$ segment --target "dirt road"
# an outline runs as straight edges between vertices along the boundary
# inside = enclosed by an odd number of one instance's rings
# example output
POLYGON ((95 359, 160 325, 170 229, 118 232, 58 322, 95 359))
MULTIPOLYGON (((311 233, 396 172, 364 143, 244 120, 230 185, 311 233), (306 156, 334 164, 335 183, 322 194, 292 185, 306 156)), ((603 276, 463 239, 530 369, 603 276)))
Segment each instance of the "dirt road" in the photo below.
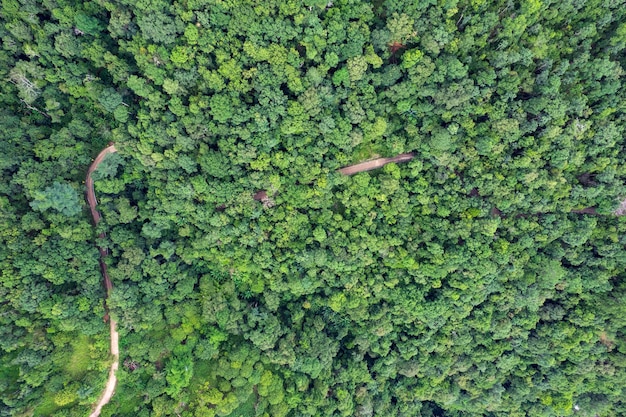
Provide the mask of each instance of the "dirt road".
MULTIPOLYGON (((119 336, 116 328, 117 324, 115 320, 110 318, 110 350, 113 357, 113 362, 110 367, 109 376, 106 386, 91 414, 90 417, 99 417, 103 406, 107 404, 113 396, 117 381, 116 376, 116 372, 119 367, 119 336)), ((97 156, 89 168, 85 179, 86 189, 86 199, 90 209, 95 225, 97 225, 101 219, 101 215, 97 210, 97 201, 94 190, 94 182, 91 175, 98 167, 108 154, 118 152, 114 145, 110 145, 102 150, 97 156)), ((403 162, 412 159, 414 155, 410 153, 408 154, 403 154, 390 158, 381 158, 346 167, 339 170, 342 174, 349 175, 364 171, 372 170, 381 167, 390 162, 403 162)), ((106 248, 98 247, 101 257, 100 261, 101 271, 107 292, 107 299, 113 288, 112 283, 108 275, 104 258, 109 254, 106 248)), ((98 236, 103 239, 106 235, 102 233, 98 236)))
MULTIPOLYGON (((110 325, 110 351, 113 358, 109 373, 109 377, 106 386, 97 403, 90 417, 99 417, 102 407, 108 403, 112 397, 116 386, 116 372, 119 366, 119 336, 116 329, 117 323, 112 317, 109 321, 110 325)), ((110 145, 102 150, 95 159, 89 168, 87 173, 85 182, 86 186, 86 197, 94 222, 94 226, 98 224, 101 218, 100 213, 96 210, 97 202, 94 191, 94 183, 91 175, 108 154, 118 152, 114 145, 110 145)), ((107 299, 113 288, 111 281, 108 275, 104 258, 108 255, 108 251, 104 248, 98 247, 100 254, 100 266, 107 293, 107 299)), ((101 238, 105 237, 104 232, 98 236, 101 238)))
MULTIPOLYGON (((360 172, 372 170, 382 167, 391 162, 395 162, 395 163, 408 161, 414 158, 414 153, 405 153, 407 154, 402 154, 389 158, 380 158, 341 168, 337 171, 345 175, 352 175, 360 172)), ((579 210, 572 210, 573 213, 592 215, 598 215, 594 206, 579 210)), ((626 215, 626 200, 623 200, 620 205, 613 213, 617 216, 621 216, 626 215)), ((524 214, 517 217, 525 216, 524 214)))
MULTIPOLYGON (((116 376, 116 372, 119 366, 119 336, 116 328, 117 324, 115 320, 110 318, 110 350, 113 357, 113 362, 110 367, 109 376, 106 386, 90 417, 97 417, 99 416, 103 406, 107 404, 113 396, 117 381, 116 376)), ((101 217, 100 213, 96 210, 97 202, 94 191, 94 183, 91 175, 108 154, 118 152, 114 145, 110 145, 102 150, 95 159, 89 168, 85 181, 86 185, 86 198, 90 208, 95 226, 99 223, 101 217)), ((396 163, 408 161, 414 158, 414 153, 408 153, 389 158, 381 158, 356 164, 339 169, 339 172, 345 175, 350 175, 379 168, 389 163, 394 162, 396 163)), ((106 266, 103 259, 108 255, 108 251, 104 248, 99 247, 101 257, 100 262, 101 270, 107 293, 107 299, 113 288, 111 281, 107 273, 106 266)), ((626 201, 624 201, 620 207, 615 212, 616 216, 626 214, 626 201)), ((589 214, 586 209, 579 212, 589 214)), ((100 237, 105 237, 103 232, 100 237)))
POLYGON ((345 175, 352 175, 360 172, 372 170, 379 168, 389 163, 394 162, 396 163, 401 162, 405 162, 410 160, 414 157, 414 153, 408 153, 402 154, 389 158, 380 158, 360 163, 342 168, 337 171, 345 175))

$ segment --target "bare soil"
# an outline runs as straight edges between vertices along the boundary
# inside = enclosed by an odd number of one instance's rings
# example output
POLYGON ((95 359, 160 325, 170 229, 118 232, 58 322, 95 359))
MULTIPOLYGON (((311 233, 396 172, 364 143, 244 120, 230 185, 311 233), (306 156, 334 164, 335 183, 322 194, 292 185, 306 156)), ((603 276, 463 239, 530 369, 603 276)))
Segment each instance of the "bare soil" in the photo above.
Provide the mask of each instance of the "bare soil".
POLYGON ((405 154, 401 154, 394 157, 388 158, 380 158, 360 163, 342 168, 337 171, 345 175, 352 175, 361 172, 373 170, 382 167, 387 164, 392 162, 396 163, 409 161, 414 158, 414 153, 407 153, 405 154))
MULTIPOLYGON (((104 390, 89 417, 99 417, 103 406, 107 404, 113 396, 117 381, 116 376, 116 372, 119 366, 119 335, 116 329, 117 323, 112 317, 109 322, 110 324, 110 350, 113 360, 109 372, 108 380, 104 390)), ((86 186, 86 198, 96 227, 101 219, 100 213, 96 210, 97 202, 94 190, 94 183, 91 175, 108 154, 118 152, 114 145, 110 145, 102 150, 95 159, 89 168, 87 173, 85 182, 86 186)), ((113 288, 112 283, 108 275, 104 258, 108 255, 108 251, 104 248, 98 247, 101 257, 100 262, 101 270, 108 298, 113 288)), ((105 321, 108 316, 108 308, 105 318, 105 321)), ((99 237, 105 237, 104 232, 99 237)))

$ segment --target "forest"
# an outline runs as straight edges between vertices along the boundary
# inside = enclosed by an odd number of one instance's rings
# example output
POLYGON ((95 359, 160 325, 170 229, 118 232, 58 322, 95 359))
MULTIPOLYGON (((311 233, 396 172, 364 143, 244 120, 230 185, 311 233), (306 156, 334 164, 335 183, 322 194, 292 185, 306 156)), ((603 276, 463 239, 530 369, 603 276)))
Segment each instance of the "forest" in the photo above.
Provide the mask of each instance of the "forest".
POLYGON ((87 417, 103 392, 111 364, 109 320, 117 321, 120 354, 116 390, 101 417, 340 417, 532 417, 565 416, 606 417, 626 415, 626 217, 617 215, 626 194, 626 6, 625 0, 1 0, 0 11, 0 417, 87 417), (94 157, 112 142, 115 148, 92 175, 102 220, 95 226, 85 197, 85 176, 94 157), (337 170, 368 160, 411 153, 414 158, 350 176, 337 170), (113 288, 108 298, 99 262, 106 266, 113 288))

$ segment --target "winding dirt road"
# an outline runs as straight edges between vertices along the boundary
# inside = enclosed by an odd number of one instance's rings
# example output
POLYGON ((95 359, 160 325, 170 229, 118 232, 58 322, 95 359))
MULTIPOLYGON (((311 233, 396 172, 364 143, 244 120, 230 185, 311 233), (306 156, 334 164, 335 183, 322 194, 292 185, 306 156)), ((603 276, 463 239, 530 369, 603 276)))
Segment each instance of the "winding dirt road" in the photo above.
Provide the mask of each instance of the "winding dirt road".
MULTIPOLYGON (((113 357, 113 361, 110 368, 108 380, 104 390, 89 417, 98 417, 104 405, 108 403, 113 396, 117 382, 116 373, 119 367, 119 335, 116 329, 117 321, 110 317, 110 352, 113 357)), ((100 152, 89 167, 85 180, 86 188, 86 199, 92 215, 95 227, 101 221, 101 215, 97 210, 97 201, 94 190, 94 182, 91 174, 96 170, 107 155, 118 151, 112 143, 100 152)), ((359 172, 372 170, 381 167, 390 162, 402 162, 407 161, 413 158, 413 154, 404 154, 389 158, 381 158, 342 168, 338 171, 346 175, 351 175, 359 172)), ((106 289, 108 298, 113 288, 104 260, 108 253, 107 249, 98 246, 100 253, 100 263, 101 271, 106 289)), ((106 235, 102 233, 98 236, 103 239, 106 235)))
MULTIPOLYGON (((116 372, 119 366, 119 336, 116 329, 117 321, 110 317, 110 352, 113 357, 113 361, 110 368, 108 380, 106 386, 97 403, 90 417, 98 417, 104 405, 108 403, 112 397, 116 386, 116 372)), ((91 175, 108 154, 118 152, 114 145, 110 145, 102 150, 95 159, 89 168, 87 173, 85 182, 86 186, 86 197, 93 219, 95 227, 97 226, 101 218, 100 213, 96 210, 97 202, 94 191, 94 182, 91 175)), ((109 254, 106 248, 98 247, 100 254, 100 263, 101 271, 106 289, 108 298, 113 288, 111 281, 108 275, 104 258, 109 254)), ((106 235, 102 233, 98 236, 103 239, 106 235)))
MULTIPOLYGON (((107 404, 113 396, 117 381, 116 375, 119 365, 119 336, 116 329, 117 323, 114 319, 110 318, 110 350, 113 357, 113 362, 110 367, 109 376, 106 386, 91 414, 90 417, 97 417, 99 416, 103 406, 107 404)), ((89 168, 87 173, 85 182, 86 186, 86 198, 96 227, 101 219, 100 213, 96 210, 97 202, 94 191, 94 182, 91 175, 98 167, 108 154, 117 152, 115 146, 111 144, 99 153, 89 168)), ((352 175, 360 172, 373 170, 392 162, 396 163, 409 161, 414 158, 414 153, 407 153, 388 158, 380 158, 341 168, 337 171, 345 175, 352 175)), ((100 262, 101 270, 107 293, 107 300, 113 288, 111 281, 108 275, 104 258, 109 254, 106 248, 98 247, 101 257, 100 262)), ((626 199, 619 208, 613 213, 619 216, 626 213, 626 199)), ((585 214, 595 214, 595 210, 592 208, 576 211, 585 214)), ((256 194, 254 199, 260 199, 260 193, 266 193, 264 190, 256 194)), ((106 235, 102 233, 98 236, 103 239, 106 235)))

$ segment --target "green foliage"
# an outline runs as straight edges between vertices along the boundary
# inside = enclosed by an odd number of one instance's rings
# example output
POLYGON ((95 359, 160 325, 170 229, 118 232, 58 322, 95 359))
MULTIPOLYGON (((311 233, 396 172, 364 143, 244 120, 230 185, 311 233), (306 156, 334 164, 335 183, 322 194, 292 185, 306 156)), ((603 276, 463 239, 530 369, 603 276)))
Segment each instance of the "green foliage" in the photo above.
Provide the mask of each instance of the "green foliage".
POLYGON ((395 12, 388 18, 386 26, 390 33, 390 40, 396 42, 403 43, 407 40, 414 36, 414 19, 405 13, 399 14, 395 12))
POLYGON ((97 169, 91 174, 94 181, 99 181, 106 178, 110 178, 115 177, 120 165, 122 162, 121 156, 117 153, 112 153, 107 155, 103 161, 99 164, 97 169))
POLYGON ((66 371, 74 378, 78 378, 84 375, 84 374, 90 367, 94 359, 92 353, 92 341, 86 336, 82 335, 76 339, 72 345, 72 352, 66 364, 66 371))
POLYGON ((77 13, 74 17, 76 28, 82 32, 90 35, 94 35, 98 33, 102 29, 100 23, 96 17, 92 16, 82 13, 77 13))
POLYGON ((62 407, 72 403, 77 399, 78 395, 73 389, 68 387, 68 388, 62 390, 55 394, 54 401, 57 406, 62 407))
POLYGON ((542 416, 606 416, 625 415, 625 219, 612 214, 626 195, 624 58, 626 7, 616 2, 360 1, 126 1, 66 2, 6 0, 1 5, 0 109, 0 272, 0 415, 87 415, 103 389, 109 357, 96 243, 108 251, 105 263, 115 287, 107 303, 121 333, 119 385, 102 415, 137 416, 542 416), (88 210, 81 211, 82 183, 92 157, 111 141, 120 153, 108 156, 93 174, 102 221, 94 231, 88 210), (348 177, 335 171, 354 162, 411 152, 414 159, 348 177))
POLYGON ((414 67, 423 57, 423 53, 418 49, 412 49, 405 52, 402 57, 402 68, 406 69, 414 67))
POLYGON ((107 112, 114 112, 115 109, 122 104, 122 98, 113 88, 109 88, 102 91, 98 96, 98 100, 102 105, 107 112))
POLYGON ((183 388, 189 385, 190 382, 193 375, 193 362, 191 356, 186 356, 184 357, 173 357, 169 362, 167 366, 167 371, 166 378, 168 385, 166 390, 167 394, 173 397, 177 396, 183 388))
POLYGON ((73 216, 77 214, 81 211, 81 207, 79 203, 77 191, 69 184, 65 183, 54 182, 52 186, 48 186, 43 191, 35 192, 33 201, 30 202, 30 206, 37 211, 43 212, 50 208, 58 211, 67 216, 73 216))

